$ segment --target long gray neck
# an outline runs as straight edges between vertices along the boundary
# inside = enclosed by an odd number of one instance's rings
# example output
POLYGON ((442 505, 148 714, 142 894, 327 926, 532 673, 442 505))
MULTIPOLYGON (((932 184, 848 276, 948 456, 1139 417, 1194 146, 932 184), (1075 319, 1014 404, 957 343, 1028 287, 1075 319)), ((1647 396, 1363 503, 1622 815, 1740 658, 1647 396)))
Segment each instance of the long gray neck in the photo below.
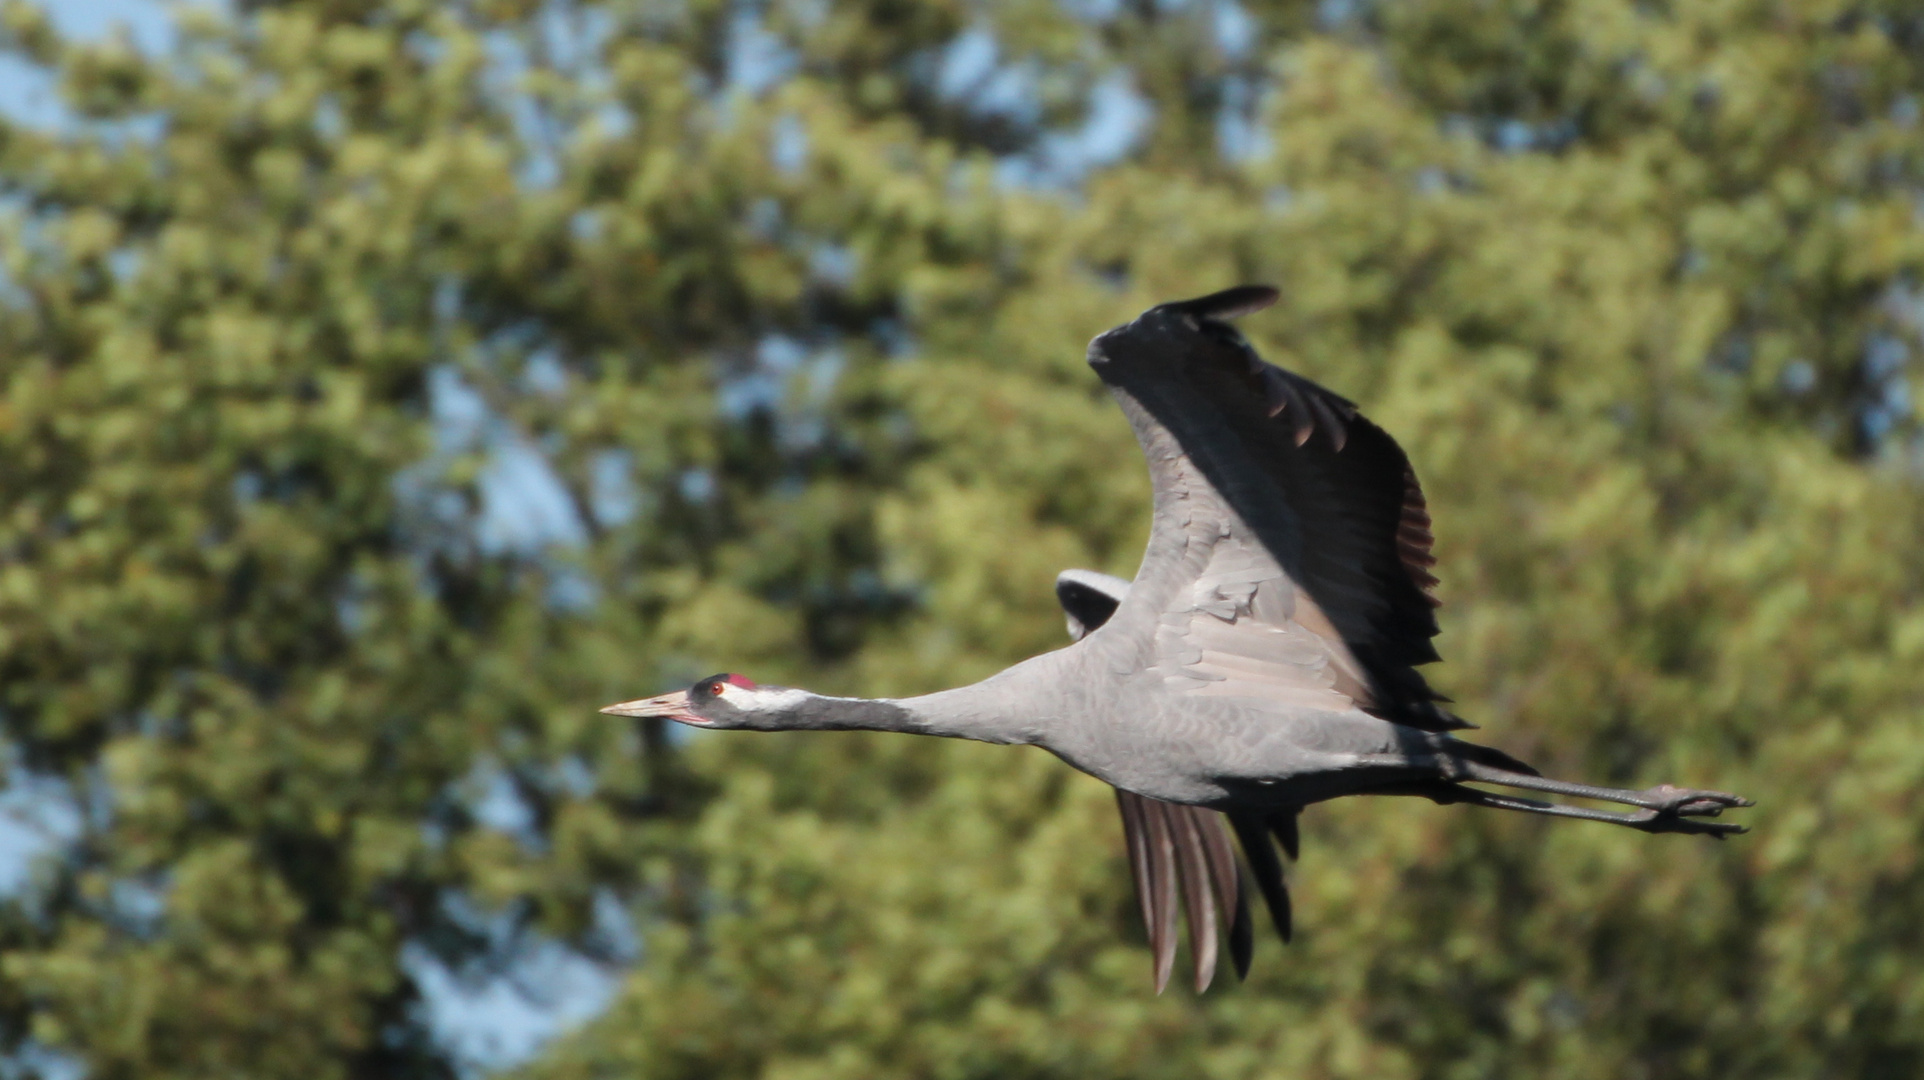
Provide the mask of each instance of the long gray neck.
POLYGON ((1041 743, 1055 718, 1044 692, 1059 681, 1049 677, 1059 665, 1059 653, 1050 653, 1024 662, 973 685, 902 699, 870 699, 815 697, 783 717, 783 728, 821 730, 880 730, 958 738, 1001 744, 1041 743))

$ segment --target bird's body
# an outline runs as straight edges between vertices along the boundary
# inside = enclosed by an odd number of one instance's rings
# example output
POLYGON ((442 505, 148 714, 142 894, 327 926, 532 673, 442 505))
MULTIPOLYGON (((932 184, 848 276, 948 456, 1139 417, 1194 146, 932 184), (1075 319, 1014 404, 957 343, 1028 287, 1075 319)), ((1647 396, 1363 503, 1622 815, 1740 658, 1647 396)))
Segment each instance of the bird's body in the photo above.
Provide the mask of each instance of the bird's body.
POLYGON ((1189 680, 1156 668, 1117 673, 1138 650, 1125 636, 1097 633, 1070 647, 1026 661, 977 686, 964 702, 938 694, 892 702, 920 720, 920 733, 1042 746, 1076 768, 1125 790, 1165 801, 1220 808, 1244 803, 1305 805, 1379 785, 1390 759, 1413 750, 1433 757, 1432 733, 1400 731, 1399 726, 1356 709, 1326 710, 1298 700, 1198 695, 1185 689, 1189 680), (1064 687, 1075 695, 1053 711, 1025 704, 1064 687), (1075 717, 1100 714, 1102 725, 1077 723, 1075 717))
POLYGON ((1397 794, 1610 822, 1649 831, 1724 834, 1741 829, 1701 819, 1748 802, 1726 794, 1661 787, 1632 792, 1549 780, 1502 752, 1449 734, 1471 726, 1446 709, 1416 668, 1437 659, 1428 511, 1410 463, 1393 439, 1325 388, 1263 362, 1225 320, 1273 302, 1274 290, 1249 285, 1192 301, 1162 305, 1092 341, 1088 359, 1119 402, 1146 455, 1154 494, 1151 536, 1133 583, 1081 570, 1066 572, 1056 586, 1076 642, 969 686, 902 700, 831 698, 720 675, 685 692, 609 707, 616 714, 669 717, 701 726, 774 730, 863 728, 1037 745, 1117 788, 1161 987, 1172 961, 1178 884, 1189 911, 1199 986, 1208 982, 1215 956, 1213 895, 1221 904, 1239 972, 1248 962, 1249 936, 1241 875, 1211 809, 1227 814, 1283 936, 1289 936, 1288 902, 1270 833, 1294 856, 1296 812, 1303 806, 1351 794, 1397 794), (1626 803, 1638 812, 1614 813, 1540 802, 1468 786, 1472 782, 1626 803))

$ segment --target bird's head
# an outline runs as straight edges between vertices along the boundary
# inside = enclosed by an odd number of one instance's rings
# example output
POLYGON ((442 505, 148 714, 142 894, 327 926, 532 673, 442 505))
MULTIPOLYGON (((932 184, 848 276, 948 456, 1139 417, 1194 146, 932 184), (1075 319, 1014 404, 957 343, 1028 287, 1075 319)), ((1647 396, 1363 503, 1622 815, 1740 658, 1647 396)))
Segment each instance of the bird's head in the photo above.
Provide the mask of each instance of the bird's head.
POLYGON ((792 688, 760 685, 740 674, 722 673, 700 680, 687 690, 608 706, 599 710, 604 714, 635 717, 662 717, 699 728, 776 730, 791 726, 784 718, 813 695, 792 688))

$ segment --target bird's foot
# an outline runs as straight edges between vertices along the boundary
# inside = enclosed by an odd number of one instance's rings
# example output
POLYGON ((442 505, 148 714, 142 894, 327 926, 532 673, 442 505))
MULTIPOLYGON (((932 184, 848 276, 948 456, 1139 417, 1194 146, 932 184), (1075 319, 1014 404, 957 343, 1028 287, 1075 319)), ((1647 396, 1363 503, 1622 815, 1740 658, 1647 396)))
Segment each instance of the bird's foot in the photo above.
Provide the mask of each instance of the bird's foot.
POLYGON ((1659 812, 1687 814, 1714 813, 1719 809, 1755 806, 1753 801, 1731 793, 1680 788, 1669 784, 1662 784, 1639 793, 1645 798, 1638 803, 1659 812))
POLYGON ((1701 819, 1719 816, 1724 809, 1753 806, 1753 801, 1730 793, 1687 789, 1663 784, 1640 793, 1649 799, 1646 808, 1630 815, 1627 824, 1646 832, 1700 834, 1720 837, 1748 832, 1745 826, 1701 819))
POLYGON ((1728 791, 1698 791, 1692 787, 1679 787, 1673 784, 1659 784, 1643 792, 1651 809, 1688 814, 1727 807, 1755 807, 1756 803, 1740 795, 1733 795, 1728 791))

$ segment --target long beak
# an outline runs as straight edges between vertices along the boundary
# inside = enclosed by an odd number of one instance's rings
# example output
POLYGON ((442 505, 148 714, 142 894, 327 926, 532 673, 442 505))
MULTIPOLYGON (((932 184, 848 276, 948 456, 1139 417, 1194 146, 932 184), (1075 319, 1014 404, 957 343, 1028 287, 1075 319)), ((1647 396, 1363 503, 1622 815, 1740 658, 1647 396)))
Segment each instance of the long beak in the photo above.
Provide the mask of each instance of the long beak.
POLYGON ((678 691, 654 697, 614 704, 598 710, 603 714, 632 717, 664 717, 685 723, 701 725, 706 723, 690 711, 687 691, 678 691))

